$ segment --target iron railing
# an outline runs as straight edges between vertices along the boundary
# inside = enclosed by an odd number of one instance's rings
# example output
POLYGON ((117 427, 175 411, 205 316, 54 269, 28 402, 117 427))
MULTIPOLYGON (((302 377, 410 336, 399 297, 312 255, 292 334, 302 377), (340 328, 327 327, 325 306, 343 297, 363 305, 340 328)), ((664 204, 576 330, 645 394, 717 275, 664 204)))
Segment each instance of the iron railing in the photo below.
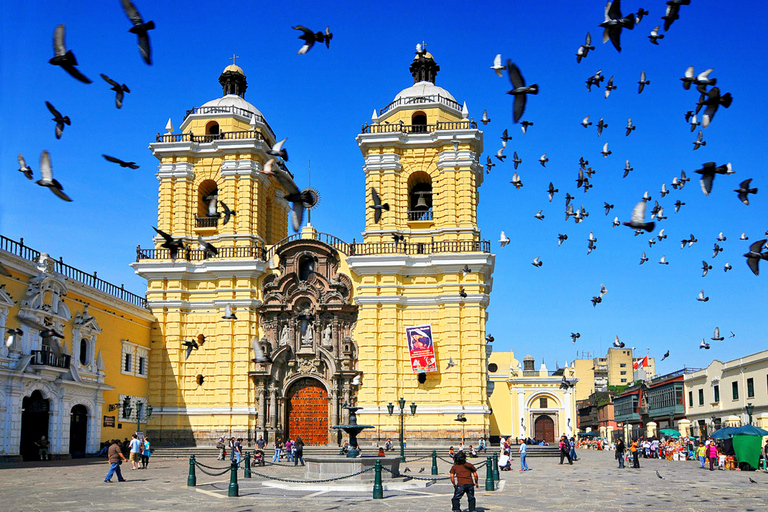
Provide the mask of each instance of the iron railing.
POLYGON ((468 240, 466 241, 442 241, 398 243, 392 242, 356 243, 350 243, 348 255, 352 256, 361 255, 394 254, 422 255, 442 253, 469 252, 477 252, 490 253, 490 241, 486 240, 468 240))
POLYGON ((267 122, 263 115, 243 108, 232 106, 204 106, 200 107, 194 107, 186 111, 184 118, 185 121, 191 114, 234 114, 249 119, 249 120, 255 117, 256 122, 263 124, 268 130, 273 139, 275 139, 275 134, 271 127, 267 122))
POLYGON ((462 106, 453 99, 437 94, 416 97, 398 98, 380 110, 380 116, 395 108, 402 105, 412 105, 432 103, 439 103, 449 107, 457 111, 462 111, 462 106))
POLYGON ((443 122, 439 122, 432 124, 376 124, 370 125, 366 123, 362 127, 362 133, 369 133, 373 134, 380 133, 429 133, 442 130, 453 130, 476 129, 478 124, 474 121, 464 120, 463 121, 443 122))
MULTIPOLYGON (((243 258, 264 260, 264 248, 260 246, 219 247, 217 256, 207 256, 204 250, 200 249, 191 249, 188 245, 185 250, 178 251, 177 258, 189 261, 202 261, 208 259, 226 259, 243 258)), ((171 259, 170 249, 160 248, 145 249, 137 246, 136 253, 137 251, 136 261, 145 260, 167 260, 171 259)))
POLYGON ((433 221, 433 212, 430 208, 429 210, 408 211, 407 213, 408 217, 408 221, 433 221))
POLYGON ((195 216, 195 228, 208 228, 217 227, 218 223, 219 217, 201 217, 195 216))
MULTIPOLYGON (((346 254, 350 254, 350 244, 345 242, 337 237, 326 233, 317 232, 313 238, 333 247, 340 252, 346 254)), ((265 259, 269 260, 277 251, 281 247, 291 242, 302 238, 302 233, 296 233, 277 242, 266 251, 265 259)))
POLYGON ((188 142, 209 143, 218 140, 236 140, 255 139, 271 143, 260 130, 249 130, 245 131, 222 132, 215 134, 196 135, 190 132, 177 134, 169 133, 156 135, 156 142, 188 142))
POLYGON ((70 355, 66 355, 56 356, 51 350, 32 350, 31 352, 32 358, 30 362, 31 365, 51 366, 52 367, 67 369, 70 367, 71 357, 70 355))
MULTIPOLYGON (((63 263, 62 257, 57 260, 50 258, 50 260, 53 264, 53 271, 60 274, 66 278, 73 280, 102 292, 106 293, 124 301, 143 308, 147 308, 146 298, 130 292, 124 289, 124 285, 117 286, 97 277, 97 272, 90 274, 63 263)), ((22 238, 17 242, 4 236, 0 235, 0 250, 2 250, 24 259, 35 262, 39 259, 41 253, 24 245, 22 238)))

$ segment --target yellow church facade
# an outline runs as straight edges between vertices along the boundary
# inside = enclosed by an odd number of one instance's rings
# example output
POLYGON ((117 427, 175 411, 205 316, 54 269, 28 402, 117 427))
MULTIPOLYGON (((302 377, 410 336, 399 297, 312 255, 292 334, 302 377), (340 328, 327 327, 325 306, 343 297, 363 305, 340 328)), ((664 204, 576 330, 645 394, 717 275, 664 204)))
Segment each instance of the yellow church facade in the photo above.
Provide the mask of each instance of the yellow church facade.
POLYGON ((375 426, 360 439, 396 437, 398 418, 388 415, 387 406, 401 398, 418 405, 417 414, 407 422, 407 440, 442 439, 488 435, 490 420, 485 324, 495 260, 477 225, 478 188, 482 183, 482 134, 460 103, 434 81, 439 68, 430 54, 419 50, 410 69, 415 82, 365 124, 357 139, 364 161, 366 209, 363 243, 348 243, 308 226, 288 237, 288 222, 294 200, 264 168, 282 164, 269 149, 279 140, 259 110, 244 98, 248 80, 239 66, 229 66, 219 78, 225 95, 190 110, 176 134, 171 126, 149 146, 159 161, 158 230, 187 246, 172 259, 161 233, 152 248, 139 249, 133 269, 147 280, 147 305, 158 322, 153 330, 149 377, 150 401, 154 407, 148 434, 159 442, 208 443, 225 434, 251 439, 301 436, 310 445, 339 441, 331 426, 347 422, 346 404, 360 406, 359 422, 375 426), (431 371, 413 370, 406 327, 431 326, 431 371), (374 210, 373 188, 390 210, 374 210), (200 240, 214 245, 217 255, 195 247, 200 240))

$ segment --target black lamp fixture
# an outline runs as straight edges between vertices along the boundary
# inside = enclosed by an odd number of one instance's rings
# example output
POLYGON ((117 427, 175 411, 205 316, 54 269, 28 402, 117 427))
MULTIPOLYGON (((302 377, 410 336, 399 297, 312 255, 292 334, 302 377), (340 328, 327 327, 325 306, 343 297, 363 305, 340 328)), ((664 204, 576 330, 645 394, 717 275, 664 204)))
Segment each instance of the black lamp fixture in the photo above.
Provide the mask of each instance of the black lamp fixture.
POLYGON ((388 402, 387 408, 389 416, 392 416, 394 411, 394 405, 390 402, 389 404, 388 402))
POLYGON ((745 410, 749 417, 749 425, 752 425, 752 417, 754 409, 754 405, 752 403, 748 403, 745 408, 745 410))
POLYGON ((404 410, 406 402, 404 398, 402 396, 398 401, 399 406, 401 410, 404 410))
POLYGON ((416 406, 415 402, 412 402, 410 406, 411 412, 411 413, 414 417, 416 413, 417 404, 416 406))

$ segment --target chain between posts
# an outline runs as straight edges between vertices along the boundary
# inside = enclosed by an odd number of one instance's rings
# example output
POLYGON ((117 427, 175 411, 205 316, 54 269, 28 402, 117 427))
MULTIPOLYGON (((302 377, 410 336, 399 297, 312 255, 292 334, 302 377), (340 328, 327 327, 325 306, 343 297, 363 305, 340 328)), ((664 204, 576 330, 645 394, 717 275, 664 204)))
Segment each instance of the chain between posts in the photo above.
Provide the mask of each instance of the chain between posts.
POLYGON ((430 481, 450 479, 450 476, 430 477, 419 477, 415 476, 407 475, 401 472, 397 475, 391 470, 385 467, 382 467, 383 470, 393 474, 393 476, 400 476, 411 479, 430 481))
POLYGON ((376 468, 373 466, 368 468, 349 475, 342 476, 325 479, 315 480, 306 480, 290 479, 271 476, 252 470, 252 473, 261 477, 266 478, 272 480, 280 481, 292 483, 318 483, 329 482, 333 481, 340 480, 352 477, 371 471, 376 468))

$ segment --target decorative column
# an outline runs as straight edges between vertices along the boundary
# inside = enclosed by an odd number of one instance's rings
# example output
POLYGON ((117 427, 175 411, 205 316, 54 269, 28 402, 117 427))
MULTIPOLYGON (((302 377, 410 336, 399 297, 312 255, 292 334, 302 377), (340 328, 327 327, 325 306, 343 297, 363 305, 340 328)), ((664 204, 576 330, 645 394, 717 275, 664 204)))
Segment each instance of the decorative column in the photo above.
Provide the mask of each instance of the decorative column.
MULTIPOLYGON (((526 435, 526 422, 527 412, 525 406, 524 394, 524 390, 517 390, 518 400, 518 414, 520 418, 519 436, 515 436, 523 438, 527 437, 533 437, 530 435, 526 435)), ((515 426, 515 430, 519 427, 515 426)))
POLYGON ((277 391, 275 387, 272 387, 270 390, 269 418, 269 427, 276 430, 277 424, 277 391))
POLYGON ((266 414, 265 397, 266 391, 263 383, 259 383, 258 390, 258 403, 257 407, 258 415, 258 424, 259 428, 263 431, 266 425, 266 414))

